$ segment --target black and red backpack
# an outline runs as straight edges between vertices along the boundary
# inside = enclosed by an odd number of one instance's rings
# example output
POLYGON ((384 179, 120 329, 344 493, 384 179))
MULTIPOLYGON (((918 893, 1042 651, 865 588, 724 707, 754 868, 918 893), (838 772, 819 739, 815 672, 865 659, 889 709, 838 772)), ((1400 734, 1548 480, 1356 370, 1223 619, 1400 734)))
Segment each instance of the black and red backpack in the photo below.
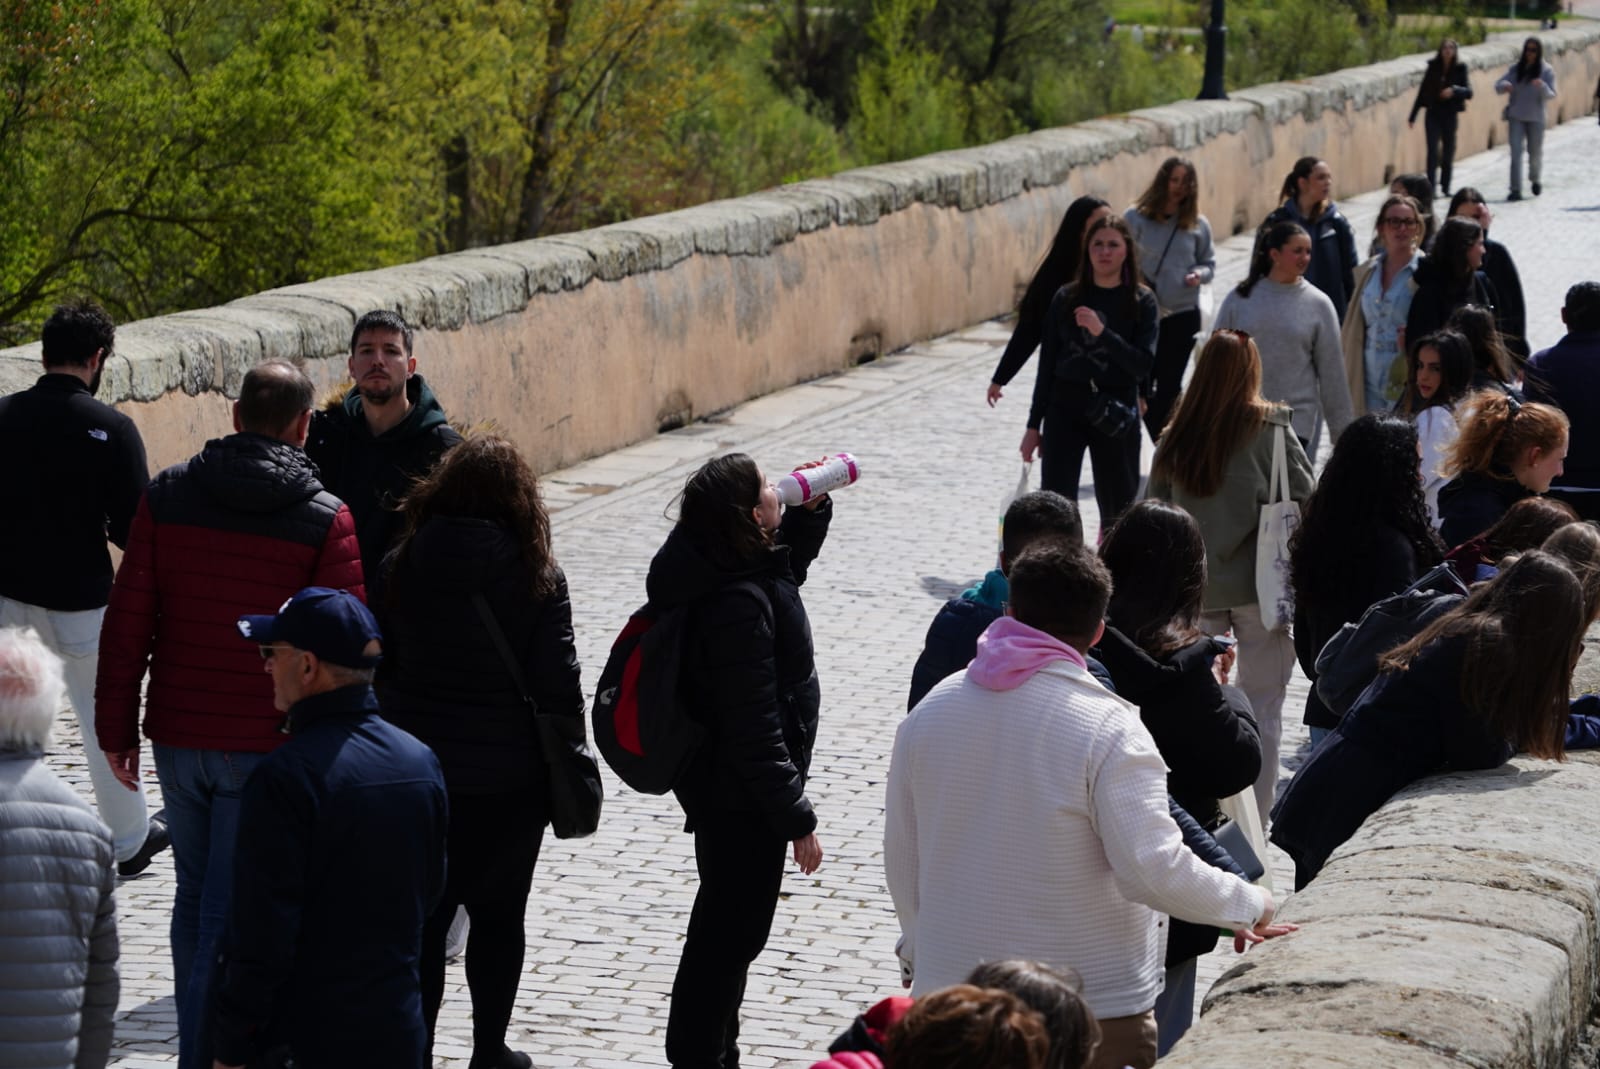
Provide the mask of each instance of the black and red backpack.
MULTIPOLYGON (((609 766, 627 786, 640 793, 665 794, 676 786, 702 745, 707 731, 683 699, 682 667, 691 606, 686 604, 659 611, 648 603, 633 613, 614 641, 598 683, 592 717, 595 745, 609 766)), ((752 582, 735 584, 755 590, 765 604, 767 595, 752 582)))

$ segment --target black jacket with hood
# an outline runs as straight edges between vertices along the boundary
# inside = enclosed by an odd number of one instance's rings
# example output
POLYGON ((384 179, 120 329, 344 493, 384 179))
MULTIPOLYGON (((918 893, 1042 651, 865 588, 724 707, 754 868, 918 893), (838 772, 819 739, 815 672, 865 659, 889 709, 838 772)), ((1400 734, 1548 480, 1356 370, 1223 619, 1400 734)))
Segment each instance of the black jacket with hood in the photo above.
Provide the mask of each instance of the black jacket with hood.
POLYGON ((831 499, 815 510, 788 508, 777 534, 777 544, 741 569, 727 569, 675 528, 652 561, 647 580, 648 601, 657 609, 691 606, 680 677, 689 707, 708 729, 705 743, 675 791, 691 829, 722 812, 760 813, 777 836, 792 842, 813 832, 817 822, 804 787, 817 730, 820 698, 810 626, 798 591, 824 540, 831 517, 831 499))
POLYGON ((461 435, 449 425, 443 409, 419 373, 407 380, 406 389, 411 406, 401 423, 374 438, 365 422, 359 390, 352 386, 341 402, 332 402, 314 414, 304 451, 320 470, 322 485, 348 505, 355 520, 364 571, 374 607, 382 609, 382 598, 376 595, 382 576, 381 562, 400 535, 401 522, 393 506, 415 480, 430 471, 448 449, 461 441, 461 435))

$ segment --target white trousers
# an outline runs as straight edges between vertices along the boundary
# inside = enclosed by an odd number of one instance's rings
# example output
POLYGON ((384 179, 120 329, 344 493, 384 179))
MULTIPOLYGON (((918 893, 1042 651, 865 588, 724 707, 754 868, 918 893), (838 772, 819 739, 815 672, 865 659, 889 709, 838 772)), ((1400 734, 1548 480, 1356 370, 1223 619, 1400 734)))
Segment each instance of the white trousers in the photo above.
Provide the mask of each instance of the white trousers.
POLYGON ((62 658, 68 699, 76 716, 82 737, 83 750, 100 816, 112 832, 115 855, 120 862, 131 858, 143 846, 148 830, 147 801, 142 787, 131 791, 115 778, 95 736, 94 697, 100 630, 105 608, 79 611, 56 611, 0 597, 0 627, 27 627, 36 630, 43 642, 62 658))
POLYGON ((1262 748, 1261 770, 1254 788, 1263 829, 1267 828, 1279 776, 1279 764, 1282 730, 1282 711, 1295 660, 1292 638, 1286 629, 1269 631, 1262 625, 1258 605, 1253 604, 1204 614, 1200 625, 1202 630, 1219 636, 1230 629, 1237 642, 1236 683, 1249 700, 1259 729, 1262 748))

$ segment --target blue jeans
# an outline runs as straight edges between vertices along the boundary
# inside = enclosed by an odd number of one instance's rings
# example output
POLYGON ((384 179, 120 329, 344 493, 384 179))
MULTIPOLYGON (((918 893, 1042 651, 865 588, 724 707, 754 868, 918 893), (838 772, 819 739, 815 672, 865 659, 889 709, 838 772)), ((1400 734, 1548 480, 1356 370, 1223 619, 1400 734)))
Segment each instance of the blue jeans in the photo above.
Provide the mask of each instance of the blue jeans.
POLYGON ((240 799, 245 780, 266 754, 192 749, 153 744, 154 760, 163 795, 176 872, 176 891, 170 930, 179 1025, 180 1069, 211 1069, 210 1021, 214 965, 228 920, 240 799))

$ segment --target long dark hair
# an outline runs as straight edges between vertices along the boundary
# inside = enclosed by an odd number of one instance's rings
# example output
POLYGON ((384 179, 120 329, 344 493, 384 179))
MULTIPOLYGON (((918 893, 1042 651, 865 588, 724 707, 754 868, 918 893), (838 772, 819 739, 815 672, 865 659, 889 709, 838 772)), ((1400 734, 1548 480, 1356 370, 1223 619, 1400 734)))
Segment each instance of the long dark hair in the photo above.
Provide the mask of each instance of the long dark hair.
POLYGON ((512 533, 532 581, 532 594, 540 599, 556 592, 556 574, 548 515, 538 490, 537 476, 512 442, 495 434, 475 434, 453 447, 427 475, 415 482, 399 503, 403 529, 395 548, 387 558, 387 566, 392 572, 408 554, 417 533, 433 517, 471 518, 491 522, 512 533))
POLYGON ((1242 331, 1221 328, 1213 333, 1197 358, 1189 384, 1177 400, 1173 414, 1160 439, 1152 465, 1152 475, 1164 475, 1179 488, 1197 497, 1209 497, 1220 488, 1228 463, 1234 453, 1261 430, 1274 406, 1260 396, 1261 358, 1253 340, 1242 331))
POLYGON ((1471 345, 1460 332, 1450 329, 1442 329, 1419 338, 1408 346, 1407 357, 1408 377, 1399 408, 1404 414, 1413 416, 1427 408, 1439 406, 1451 409, 1470 389, 1473 371, 1473 360, 1471 345), (1422 398, 1416 386, 1422 348, 1433 348, 1440 358, 1441 385, 1432 398, 1422 398))
POLYGON ((1454 215, 1445 221, 1438 231, 1429 260, 1438 276, 1442 278, 1450 292, 1457 293, 1469 290, 1475 272, 1467 256, 1468 250, 1483 237, 1483 228, 1474 220, 1454 215))
POLYGON ((1206 586, 1206 549, 1198 524, 1186 510, 1162 500, 1143 500, 1130 507, 1106 534, 1099 552, 1112 576, 1112 591, 1107 620, 1149 655, 1159 658, 1186 647, 1202 636, 1197 626, 1206 586))
POLYGON ((1487 200, 1480 191, 1472 186, 1458 188, 1451 198, 1446 214, 1447 218, 1454 217, 1463 204, 1488 204, 1487 200))
POLYGON ((1292 221, 1281 221, 1265 229, 1258 237, 1247 277, 1235 287, 1241 297, 1248 298, 1256 284, 1270 273, 1273 265, 1270 253, 1281 250, 1295 235, 1310 236, 1304 227, 1292 221))
POLYGON ((1537 758, 1562 759, 1572 674, 1581 650, 1585 607, 1583 589, 1571 570, 1557 558, 1538 549, 1524 553, 1490 581, 1477 586, 1461 605, 1440 617, 1410 641, 1380 657, 1381 670, 1407 671, 1419 653, 1439 639, 1464 636, 1466 643, 1459 693, 1464 706, 1494 735, 1537 758))
POLYGON ((1080 263, 1076 279, 1065 288, 1069 308, 1082 304, 1084 295, 1090 286, 1095 286, 1090 253, 1090 247, 1096 235, 1104 229, 1115 230, 1124 240, 1126 252, 1118 286, 1119 294, 1125 302, 1124 315, 1135 320, 1138 314, 1138 291, 1143 287, 1138 259, 1138 248, 1130 227, 1124 218, 1113 214, 1098 220, 1090 226, 1083 239, 1080 263))
POLYGON ((1071 203, 1065 213, 1050 247, 1027 287, 1019 304, 1019 318, 1043 318, 1055 293, 1076 278, 1089 217, 1101 209, 1109 209, 1108 201, 1088 195, 1079 197, 1071 203))
POLYGON ((1541 76, 1544 63, 1542 40, 1531 36, 1526 38, 1516 66, 1516 82, 1523 82, 1530 81, 1541 76), (1527 49, 1530 44, 1536 49, 1534 59, 1530 62, 1527 58, 1527 49))
POLYGON ((1514 382, 1513 357, 1505 343, 1493 313, 1479 304, 1466 304, 1453 309, 1447 321, 1447 328, 1459 332, 1468 343, 1474 371, 1485 373, 1501 383, 1514 382))
POLYGON ((1542 547, 1546 540, 1562 528, 1575 523, 1579 517, 1570 505, 1552 498, 1537 496, 1516 501, 1481 537, 1480 560, 1491 565, 1511 554, 1542 547))
POLYGON ((730 570, 745 567, 771 544, 771 538, 755 519, 754 511, 759 505, 762 488, 761 471, 752 458, 743 453, 731 453, 708 461, 688 477, 679 498, 679 512, 676 528, 715 563, 730 570))
POLYGON ((1443 559, 1443 547, 1429 519, 1418 463, 1418 439, 1415 424, 1400 417, 1369 412, 1350 424, 1340 436, 1314 491, 1304 505, 1302 520, 1290 541, 1291 577, 1297 604, 1326 606, 1337 604, 1370 576, 1386 530, 1398 532, 1409 545, 1420 569, 1425 570, 1443 559))
POLYGON ((1187 177, 1184 196, 1178 207, 1176 227, 1187 231, 1194 228, 1198 219, 1199 181, 1193 161, 1186 157, 1172 155, 1163 162, 1149 185, 1135 203, 1134 207, 1139 213, 1152 220, 1167 219, 1168 185, 1172 172, 1179 167, 1185 168, 1187 177))

